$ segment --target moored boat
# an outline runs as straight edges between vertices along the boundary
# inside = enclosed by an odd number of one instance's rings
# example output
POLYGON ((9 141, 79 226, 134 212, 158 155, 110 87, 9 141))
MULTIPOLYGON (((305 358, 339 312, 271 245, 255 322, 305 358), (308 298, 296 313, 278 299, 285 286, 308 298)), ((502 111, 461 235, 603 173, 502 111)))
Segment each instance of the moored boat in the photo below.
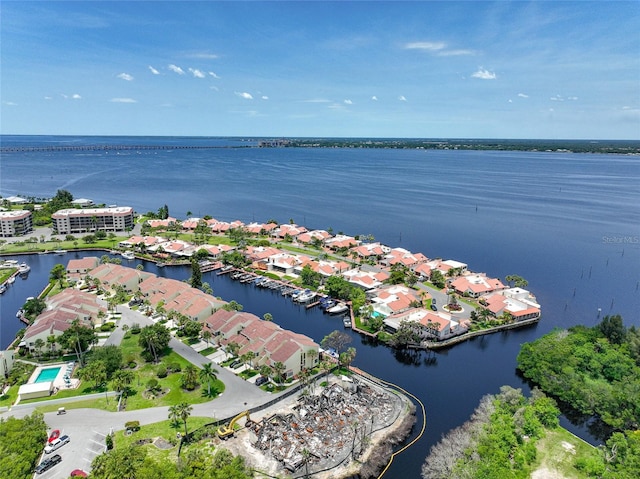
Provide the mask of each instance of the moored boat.
POLYGON ((21 274, 25 274, 29 273, 31 269, 29 265, 24 262, 18 265, 18 273, 21 274))
POLYGON ((133 252, 129 251, 124 251, 126 252, 122 252, 121 255, 122 257, 128 260, 132 260, 135 259, 135 255, 133 252))
POLYGON ((341 302, 327 309, 328 314, 340 314, 345 312, 350 308, 344 303, 341 302))

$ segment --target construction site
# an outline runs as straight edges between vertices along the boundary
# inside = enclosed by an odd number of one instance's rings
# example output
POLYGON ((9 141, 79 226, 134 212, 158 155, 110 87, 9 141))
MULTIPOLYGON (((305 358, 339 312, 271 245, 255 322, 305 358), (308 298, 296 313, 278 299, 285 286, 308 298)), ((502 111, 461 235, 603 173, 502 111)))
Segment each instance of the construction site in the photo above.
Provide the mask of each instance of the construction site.
POLYGON ((385 465, 386 460, 379 447, 383 443, 387 457, 391 452, 390 443, 401 441, 409 432, 415 420, 415 407, 405 396, 359 377, 332 378, 325 387, 310 388, 287 404, 280 403, 279 409, 270 411, 258 421, 247 419, 246 427, 235 434, 224 446, 248 458, 255 468, 268 474, 280 477, 298 477, 331 478, 348 477, 357 474, 364 478, 363 467, 368 465, 373 472, 385 465), (372 465, 371 451, 376 451, 374 461, 378 465, 372 465))

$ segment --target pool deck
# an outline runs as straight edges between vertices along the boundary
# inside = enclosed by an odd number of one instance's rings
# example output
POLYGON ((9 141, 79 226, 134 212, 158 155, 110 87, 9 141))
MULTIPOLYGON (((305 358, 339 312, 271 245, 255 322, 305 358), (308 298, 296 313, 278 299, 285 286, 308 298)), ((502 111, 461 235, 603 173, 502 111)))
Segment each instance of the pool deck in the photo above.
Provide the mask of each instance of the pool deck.
POLYGON ((51 364, 44 366, 37 366, 27 382, 27 384, 34 384, 42 370, 55 368, 59 367, 60 369, 53 381, 54 391, 54 395, 57 390, 77 388, 80 382, 77 378, 70 378, 76 366, 75 362, 71 362, 67 363, 61 363, 51 364), (69 376, 67 381, 64 376, 69 376))

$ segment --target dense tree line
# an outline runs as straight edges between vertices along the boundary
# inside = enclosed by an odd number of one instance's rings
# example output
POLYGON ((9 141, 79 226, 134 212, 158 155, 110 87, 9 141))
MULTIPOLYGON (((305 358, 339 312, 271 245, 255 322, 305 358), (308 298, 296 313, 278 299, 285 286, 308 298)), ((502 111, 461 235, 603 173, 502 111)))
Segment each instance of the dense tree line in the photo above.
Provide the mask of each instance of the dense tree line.
POLYGON ((638 429, 640 425, 640 331, 634 327, 626 329, 620 316, 607 316, 595 327, 576 326, 567 330, 556 330, 530 343, 523 345, 517 359, 519 369, 525 377, 536 383, 546 392, 555 396, 584 414, 599 416, 603 422, 617 429, 638 429))
POLYGON ((100 479, 124 478, 131 479, 248 479, 253 477, 251 470, 241 456, 234 456, 228 451, 224 449, 217 449, 213 454, 207 450, 201 449, 187 449, 181 456, 177 463, 167 458, 161 458, 148 453, 145 447, 133 445, 123 448, 117 448, 96 457, 92 465, 91 479, 100 479))
POLYGON ((41 455, 43 446, 47 438, 46 426, 42 413, 36 412, 19 420, 13 416, 6 419, 0 418, 0 477, 15 479, 31 478, 38 459, 41 455))
POLYGON ((524 479, 530 477, 531 468, 536 458, 536 441, 545 435, 545 430, 557 427, 559 411, 552 400, 535 388, 530 398, 525 398, 519 389, 503 386, 497 396, 485 396, 482 400, 469 421, 448 433, 440 442, 433 446, 422 468, 422 479, 486 478, 491 479, 520 478, 524 479))

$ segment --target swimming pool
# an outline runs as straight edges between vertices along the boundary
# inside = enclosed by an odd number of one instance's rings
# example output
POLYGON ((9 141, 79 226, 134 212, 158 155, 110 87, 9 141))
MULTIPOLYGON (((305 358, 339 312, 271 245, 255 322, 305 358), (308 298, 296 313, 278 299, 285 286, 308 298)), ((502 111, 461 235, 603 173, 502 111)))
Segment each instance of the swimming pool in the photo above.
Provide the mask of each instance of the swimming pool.
POLYGON ((34 383, 46 382, 53 381, 56 377, 60 371, 61 367, 54 367, 52 368, 42 369, 34 381, 34 383))

